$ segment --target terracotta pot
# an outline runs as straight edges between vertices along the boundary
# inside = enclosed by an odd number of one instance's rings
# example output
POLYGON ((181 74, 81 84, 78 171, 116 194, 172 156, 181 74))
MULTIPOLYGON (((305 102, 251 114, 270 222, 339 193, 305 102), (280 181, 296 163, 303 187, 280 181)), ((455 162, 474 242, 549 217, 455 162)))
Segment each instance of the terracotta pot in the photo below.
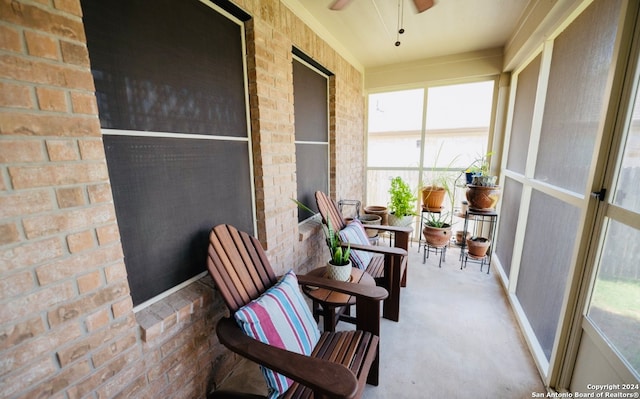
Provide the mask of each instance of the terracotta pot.
MULTIPOLYGON (((463 243, 463 235, 464 231, 460 230, 457 230, 455 234, 456 239, 456 243, 460 245, 463 243)), ((464 240, 468 239, 471 235, 470 232, 466 232, 466 237, 465 235, 464 240)))
POLYGON ((364 208, 365 215, 366 214, 370 214, 377 215, 381 217, 381 224, 384 225, 388 225, 388 212, 387 207, 381 206, 377 206, 373 205, 375 206, 368 206, 364 208))
POLYGON ((440 248, 445 246, 449 243, 451 236, 451 226, 447 225, 441 228, 433 227, 425 225, 423 229, 423 234, 428 245, 434 247, 440 248))
POLYGON ((444 188, 440 187, 426 186, 421 190, 422 198, 422 205, 428 209, 438 209, 442 208, 445 197, 446 191, 444 188))
MULTIPOLYGON (((380 225, 382 220, 381 216, 373 214, 364 214, 366 215, 362 215, 358 218, 363 225, 380 225)), ((365 229, 366 232, 368 237, 371 238, 375 237, 378 233, 378 229, 365 229)))
POLYGON ((491 242, 488 238, 482 237, 472 237, 467 239, 467 245, 468 253, 473 256, 478 257, 484 257, 486 254, 491 242))
POLYGON ((489 187, 472 185, 467 185, 466 196, 469 205, 469 209, 477 211, 494 211, 500 196, 500 187, 498 186, 489 187))

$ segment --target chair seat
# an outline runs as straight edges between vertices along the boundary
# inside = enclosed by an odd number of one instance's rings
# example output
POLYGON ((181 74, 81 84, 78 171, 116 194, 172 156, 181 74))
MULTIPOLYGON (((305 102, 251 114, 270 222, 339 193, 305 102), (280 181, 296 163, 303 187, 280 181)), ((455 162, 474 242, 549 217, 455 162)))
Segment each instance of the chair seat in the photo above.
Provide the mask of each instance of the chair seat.
POLYGON ((373 256, 370 262, 365 271, 370 275, 376 280, 380 279, 384 277, 384 255, 373 256))
MULTIPOLYGON (((339 363, 350 369, 355 375, 358 380, 359 392, 353 397, 360 397, 366 380, 368 371, 376 357, 379 339, 378 336, 362 331, 343 331, 339 332, 324 332, 313 351, 311 357, 321 358, 325 360, 329 360, 335 363, 339 363)), ((314 398, 313 393, 311 389, 294 382, 287 392, 281 398, 294 399, 314 398)))

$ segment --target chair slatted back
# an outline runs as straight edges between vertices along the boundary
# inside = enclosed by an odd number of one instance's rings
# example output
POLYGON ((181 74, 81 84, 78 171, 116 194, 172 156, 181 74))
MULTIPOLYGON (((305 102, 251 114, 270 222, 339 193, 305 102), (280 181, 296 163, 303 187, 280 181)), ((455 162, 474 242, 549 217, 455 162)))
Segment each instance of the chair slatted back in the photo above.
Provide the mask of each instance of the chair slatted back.
POLYGON ((263 292, 278 281, 260 243, 257 239, 244 232, 238 231, 235 227, 222 224, 212 229, 209 237, 210 241, 208 250, 207 267, 217 287, 231 312, 234 313, 241 307, 260 296, 263 292))
POLYGON ((323 223, 327 224, 327 220, 331 221, 332 228, 336 231, 342 230, 346 225, 345 221, 336 203, 323 192, 321 191, 316 191, 315 193, 316 203, 323 220, 323 223))

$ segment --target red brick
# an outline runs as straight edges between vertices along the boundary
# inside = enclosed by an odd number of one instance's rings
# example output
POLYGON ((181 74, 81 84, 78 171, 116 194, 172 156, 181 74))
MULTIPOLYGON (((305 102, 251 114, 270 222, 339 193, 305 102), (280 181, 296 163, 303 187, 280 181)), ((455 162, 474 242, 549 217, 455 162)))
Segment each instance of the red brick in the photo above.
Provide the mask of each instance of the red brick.
POLYGON ((66 389, 90 373, 91 367, 88 360, 84 360, 73 364, 67 367, 57 374, 45 382, 38 385, 36 388, 29 392, 28 397, 33 398, 40 398, 49 397, 66 389))
POLYGON ((66 282, 59 284, 50 286, 36 291, 30 294, 16 298, 0 307, 0 325, 13 320, 17 320, 40 312, 51 308, 57 304, 66 301, 75 296, 75 288, 73 282, 66 282))
POLYGON ((15 296, 31 291, 36 285, 33 276, 31 272, 21 272, 21 273, 10 275, 5 275, 0 281, 0 300, 10 299, 15 296))
POLYGON ((0 163, 12 163, 35 162, 42 162, 46 160, 46 157, 43 148, 42 141, 38 140, 0 140, 0 163))
POLYGON ((61 208, 69 208, 81 206, 85 205, 87 203, 86 200, 83 187, 72 187, 68 188, 62 188, 56 189, 56 195, 58 206, 61 208))
POLYGON ((17 227, 16 223, 12 222, 7 222, 9 223, 0 224, 0 245, 5 245, 15 243, 20 241, 20 234, 17 227))
POLYGON ((101 226, 96 229, 98 241, 99 245, 103 245, 115 242, 120 240, 120 237, 118 227, 116 224, 111 224, 106 226, 101 226))
POLYGON ((47 315, 50 326, 57 326, 75 319, 95 308, 119 299, 129 294, 128 285, 125 281, 124 283, 115 284, 107 286, 90 295, 86 295, 74 301, 65 303, 56 307, 50 307, 47 315))
MULTIPOLYGON (((56 366, 50 356, 43 356, 38 359, 31 362, 30 367, 19 369, 7 376, 3 376, 4 381, 0 381, 0 388, 4 397, 10 398, 21 392, 38 385, 44 379, 54 374, 57 370, 56 366)), ((30 396, 33 398, 36 396, 30 396)))
POLYGON ((99 329, 106 326, 110 320, 110 316, 109 318, 110 313, 108 308, 103 308, 87 316, 85 320, 85 324, 87 331, 91 332, 99 329))
POLYGON ((77 278, 78 287, 80 294, 84 294, 88 292, 93 291, 101 286, 102 284, 101 271, 97 270, 81 276, 77 278))
POLYGON ((98 137, 101 133, 98 119, 93 117, 82 117, 76 116, 72 117, 61 115, 29 113, 2 113, 0 116, 0 134, 9 135, 42 136, 58 136, 72 137, 89 136, 98 137))
POLYGON ((105 346, 94 352, 92 356, 92 360, 95 367, 99 367, 109 361, 116 357, 121 353, 135 345, 137 341, 136 333, 130 331, 128 334, 109 343, 105 346))
POLYGON ((74 89, 79 90, 91 91, 95 90, 92 76, 90 70, 80 70, 75 66, 63 64, 55 64, 47 61, 35 59, 29 59, 10 54, 0 55, 0 69, 5 77, 19 81, 29 82, 49 85, 64 88, 70 90, 74 89))
POLYGON ((31 88, 28 86, 9 83, 4 82, 0 82, 0 99, 0 106, 3 107, 19 108, 34 109, 34 104, 31 92, 31 88))
POLYGON ((76 16, 82 16, 82 10, 80 6, 80 1, 76 0, 54 0, 54 5, 56 9, 67 12, 76 16))
POLYGON ((108 183, 104 183, 89 185, 87 189, 89 196, 90 202, 94 204, 97 203, 112 202, 112 193, 110 184, 108 183))
POLYGON ((52 13, 45 9, 34 5, 26 4, 10 0, 1 0, 0 6, 3 10, 3 20, 29 28, 46 32, 55 35, 84 42, 86 40, 82 21, 78 18, 52 13))
POLYGON ((49 111, 64 112, 68 111, 68 108, 66 96, 66 91, 58 89, 54 89, 41 87, 37 87, 36 90, 39 108, 45 111, 49 111))
POLYGON ((45 58, 55 60, 59 59, 58 41, 54 38, 34 31, 24 31, 28 52, 32 56, 45 58))
POLYGON ((22 47, 21 34, 17 30, 13 28, 8 26, 4 26, 0 25, 0 48, 6 50, 16 52, 22 52, 22 47))
MULTIPOLYGON (((74 338, 70 340, 68 345, 60 346, 55 349, 58 360, 63 367, 79 359, 88 353, 99 348, 116 337, 135 327, 127 320, 120 322, 113 322, 104 328, 95 330, 90 334, 83 337, 74 338)), ((78 323, 68 323, 69 326, 74 326, 78 323)), ((62 327, 60 328, 66 328, 66 325, 62 327)))
POLYGON ((42 318, 38 316, 12 325, 5 325, 0 331, 0 351, 5 351, 10 348, 18 345, 23 342, 44 334, 45 328, 42 318))
POLYGON ((86 251, 95 247, 95 242, 93 232, 92 230, 87 230, 69 235, 67 237, 67 242, 69 250, 72 254, 80 252, 86 251))
POLYGON ((0 218, 17 217, 29 215, 47 211, 54 209, 54 204, 52 200, 50 192, 47 190, 37 190, 28 192, 20 191, 14 191, 6 196, 0 196, 0 218))
POLYGON ((117 319, 133 311, 133 303, 131 297, 126 298, 113 304, 112 309, 113 317, 117 319))
POLYGON ((96 99, 94 94, 90 93, 78 92, 75 91, 70 93, 72 107, 72 111, 75 113, 82 114, 97 115, 98 111, 96 99))
POLYGON ((94 268, 99 265, 116 261, 122 258, 121 246, 112 246, 110 247, 99 247, 94 251, 84 252, 73 256, 67 257, 56 262, 50 262, 41 266, 36 268, 36 274, 39 284, 43 286, 87 272, 88 265, 93 265, 94 268))
POLYGON ((46 145, 48 154, 51 161, 72 161, 81 159, 79 155, 76 141, 72 139, 65 140, 46 140, 46 145))
POLYGON ((108 179, 108 172, 105 163, 71 163, 67 164, 49 164, 41 166, 17 166, 9 167, 9 174, 15 189, 21 189, 60 185, 66 185, 105 181, 108 179))
POLYGON ((124 279, 127 277, 127 273, 126 268, 123 262, 119 262, 115 264, 107 266, 105 269, 105 273, 108 283, 113 283, 124 279))
POLYGON ((11 248, 2 248, 0 251, 0 259, 4 260, 0 264, 0 275, 14 270, 30 268, 34 265, 47 261, 51 261, 61 257, 63 253, 62 243, 59 238, 50 238, 50 239, 27 242, 20 246, 11 248))
POLYGON ((81 44, 65 41, 60 41, 60 44, 63 60, 66 63, 80 66, 89 67, 90 65, 89 60, 89 56, 87 48, 85 45, 79 45, 81 44))

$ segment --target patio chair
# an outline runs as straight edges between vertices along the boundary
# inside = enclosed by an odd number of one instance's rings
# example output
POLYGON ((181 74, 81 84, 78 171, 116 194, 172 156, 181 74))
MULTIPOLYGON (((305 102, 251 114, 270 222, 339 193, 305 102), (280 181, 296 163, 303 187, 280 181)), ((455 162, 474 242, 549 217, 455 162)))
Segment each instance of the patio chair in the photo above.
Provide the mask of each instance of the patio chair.
MULTIPOLYGON (((216 286, 230 311, 231 317, 222 318, 217 324, 216 331, 220 342, 232 351, 260 365, 270 390, 270 397, 297 398, 360 398, 366 383, 378 386, 379 374, 378 365, 380 317, 380 301, 387 297, 387 292, 380 287, 339 282, 320 277, 296 276, 291 270, 279 280, 275 275, 263 249, 257 239, 228 225, 219 225, 211 230, 207 266, 216 286), (321 287, 355 296, 357 309, 356 331, 320 332, 297 284, 321 287)), ((239 397, 237 393, 214 391, 209 397, 239 397)))
MULTIPOLYGON (((412 231, 411 227, 405 227, 382 225, 363 225, 364 229, 373 229, 394 233, 394 247, 376 246, 370 245, 367 238, 363 238, 355 229, 346 234, 347 223, 340 212, 336 203, 323 192, 317 191, 315 195, 317 206, 325 224, 330 220, 332 227, 347 239, 351 248, 352 260, 355 266, 362 268, 376 280, 377 285, 382 286, 388 291, 389 295, 383 304, 383 318, 399 322, 400 294, 401 287, 406 287, 409 237, 412 231)), ((347 246, 346 242, 342 245, 347 246)))

